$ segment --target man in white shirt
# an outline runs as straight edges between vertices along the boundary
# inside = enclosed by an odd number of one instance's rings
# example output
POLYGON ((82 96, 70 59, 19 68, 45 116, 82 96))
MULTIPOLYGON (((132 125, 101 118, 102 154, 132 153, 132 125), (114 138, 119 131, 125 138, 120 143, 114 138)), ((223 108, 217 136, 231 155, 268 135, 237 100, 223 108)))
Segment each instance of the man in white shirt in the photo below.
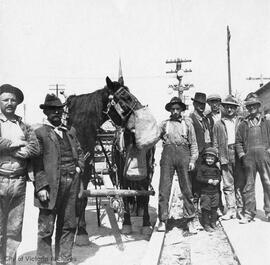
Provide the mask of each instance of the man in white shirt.
POLYGON ((22 238, 22 225, 23 221, 27 175, 28 177, 27 168, 29 158, 38 155, 39 151, 39 147, 37 139, 32 129, 23 123, 21 118, 15 114, 16 109, 18 105, 23 102, 24 97, 21 90, 8 84, 0 86, 0 107, 1 111, 0 116, 0 265, 16 264, 16 252, 22 238))
POLYGON ((223 117, 219 121, 215 123, 213 130, 213 144, 218 150, 222 173, 223 192, 225 197, 227 212, 221 219, 226 220, 236 218, 236 204, 238 209, 239 217, 241 217, 243 205, 242 202, 241 190, 238 184, 237 185, 237 189, 235 189, 235 183, 239 183, 242 180, 241 175, 240 164, 235 151, 235 137, 237 129, 241 119, 238 117, 237 112, 239 105, 236 99, 232 95, 228 95, 221 103, 224 110, 223 117))

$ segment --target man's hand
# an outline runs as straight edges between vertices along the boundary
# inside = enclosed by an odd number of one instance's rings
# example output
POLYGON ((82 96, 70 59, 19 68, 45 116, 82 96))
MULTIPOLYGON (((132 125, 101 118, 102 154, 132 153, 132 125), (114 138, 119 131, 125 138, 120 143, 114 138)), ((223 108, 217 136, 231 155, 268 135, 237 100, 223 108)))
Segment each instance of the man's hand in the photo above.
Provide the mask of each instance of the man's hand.
POLYGON ((28 157, 28 153, 26 148, 25 147, 21 147, 21 148, 13 153, 13 156, 19 158, 24 159, 28 157))
POLYGON ((213 182, 214 180, 213 179, 209 179, 208 182, 208 184, 212 184, 213 186, 213 182))
POLYGON ((219 180, 213 180, 213 183, 211 183, 215 186, 219 184, 219 180))
POLYGON ((18 141, 13 141, 11 145, 9 146, 12 148, 18 148, 26 145, 28 143, 26 141, 20 140, 16 140, 18 141))
POLYGON ((192 161, 191 163, 190 161, 188 169, 189 171, 193 171, 195 167, 195 165, 192 161))
POLYGON ((44 202, 48 200, 49 200, 49 194, 47 190, 45 189, 41 189, 43 190, 38 191, 37 195, 39 200, 42 202, 44 202))
POLYGON ((82 181, 80 181, 80 190, 78 194, 78 198, 81 199, 83 197, 83 193, 84 189, 82 181))

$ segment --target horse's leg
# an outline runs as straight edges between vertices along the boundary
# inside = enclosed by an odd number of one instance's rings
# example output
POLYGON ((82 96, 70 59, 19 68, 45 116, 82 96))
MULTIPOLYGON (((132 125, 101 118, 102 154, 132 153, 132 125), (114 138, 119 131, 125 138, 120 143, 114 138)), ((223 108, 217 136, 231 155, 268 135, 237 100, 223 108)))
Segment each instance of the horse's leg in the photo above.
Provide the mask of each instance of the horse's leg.
MULTIPOLYGON (((143 234, 148 236, 152 234, 152 229, 150 221, 149 208, 149 201, 150 197, 148 196, 139 196, 138 201, 138 203, 143 210, 143 223, 142 232, 143 234)), ((149 183, 148 179, 144 179, 146 180, 142 180, 141 187, 142 190, 148 190, 149 183)))
MULTIPOLYGON (((131 226, 130 209, 129 205, 130 199, 130 197, 125 197, 123 198, 124 208, 124 217, 122 229, 122 233, 125 234, 131 234, 132 230, 131 226)), ((123 183, 122 188, 125 189, 129 188, 129 186, 127 180, 123 180, 123 183)))

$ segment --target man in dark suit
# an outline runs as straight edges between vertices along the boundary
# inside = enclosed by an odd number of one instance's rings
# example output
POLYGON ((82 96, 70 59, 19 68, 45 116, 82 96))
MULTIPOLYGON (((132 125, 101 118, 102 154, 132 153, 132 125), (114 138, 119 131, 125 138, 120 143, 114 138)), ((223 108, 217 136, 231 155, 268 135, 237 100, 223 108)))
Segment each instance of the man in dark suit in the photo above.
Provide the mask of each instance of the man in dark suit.
POLYGON ((45 99, 45 103, 40 105, 40 107, 48 118, 41 127, 36 129, 36 134, 39 141, 42 153, 34 162, 35 192, 35 206, 39 208, 38 229, 38 245, 37 250, 38 264, 52 264, 52 253, 51 244, 56 218, 55 258, 57 264, 72 264, 72 250, 76 228, 76 219, 75 206, 80 184, 79 175, 83 168, 84 163, 83 154, 76 136, 74 127, 69 129, 62 125, 61 119, 63 112, 63 105, 58 97, 48 94, 45 99))
POLYGON ((199 167, 202 162, 202 158, 204 153, 204 150, 212 145, 211 140, 210 130, 210 126, 208 120, 204 114, 205 109, 206 105, 206 93, 196 92, 194 98, 192 98, 193 102, 194 111, 190 115, 191 120, 194 127, 199 154, 198 158, 195 165, 195 169, 190 172, 192 181, 192 190, 194 198, 194 203, 196 210, 196 215, 194 223, 197 230, 201 230, 203 229, 199 222, 199 217, 198 219, 199 211, 199 201, 200 195, 201 185, 196 179, 197 171, 199 167))

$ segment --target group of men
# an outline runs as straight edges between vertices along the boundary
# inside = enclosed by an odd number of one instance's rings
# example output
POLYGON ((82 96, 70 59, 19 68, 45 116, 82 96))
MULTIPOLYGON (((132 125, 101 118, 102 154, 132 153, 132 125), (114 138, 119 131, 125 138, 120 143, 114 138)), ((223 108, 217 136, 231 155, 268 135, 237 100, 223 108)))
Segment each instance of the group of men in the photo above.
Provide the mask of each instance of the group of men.
MULTIPOLYGON (((38 227, 37 258, 39 265, 51 264, 55 260, 58 265, 72 264, 72 250, 76 228, 76 213, 75 206, 77 198, 81 196, 80 174, 84 169, 84 157, 79 143, 74 128, 68 128, 62 124, 63 105, 58 97, 48 94, 40 107, 48 119, 34 131, 30 126, 23 123, 21 118, 15 114, 16 108, 24 99, 23 91, 8 84, 0 86, 0 245, 0 265, 16 264, 16 252, 21 240, 27 178, 30 160, 33 168, 35 193, 34 205, 39 208, 38 227), (55 248, 55 256, 53 259, 52 240, 54 229, 56 227, 55 248)), ((245 105, 249 115, 245 117, 239 117, 238 112, 239 103, 231 94, 222 101, 220 95, 210 95, 207 99, 206 94, 197 92, 193 99, 194 112, 188 118, 181 115, 188 108, 178 97, 174 97, 164 108, 171 113, 169 120, 162 121, 160 137, 163 141, 163 149, 160 163, 161 169, 160 174, 158 215, 160 221, 158 229, 164 230, 169 217, 168 206, 174 172, 177 172, 180 188, 183 196, 184 216, 188 221, 188 228, 191 233, 196 233, 199 228, 198 214, 201 188, 197 180, 196 175, 202 161, 205 150, 210 147, 216 148, 222 177, 222 184, 226 205, 219 203, 219 210, 223 212, 222 219, 227 220, 238 217, 241 223, 247 223, 253 220, 256 214, 255 185, 256 172, 260 173, 264 194, 264 209, 268 221, 270 221, 270 122, 260 112, 261 102, 254 93, 250 93, 245 100, 245 105), (205 116, 206 102, 211 106, 211 112, 205 116)))
POLYGON ((84 167, 84 157, 74 129, 65 127, 62 123, 63 105, 58 97, 48 94, 40 108, 47 117, 44 123, 34 131, 27 125, 23 123, 21 118, 15 114, 16 108, 24 99, 23 93, 19 88, 7 84, 0 86, 0 214, 0 265, 16 264, 16 252, 22 238, 22 228, 26 188, 26 182, 28 178, 28 168, 31 159, 34 175, 34 184, 35 190, 34 205, 39 208, 38 225, 38 237, 36 258, 39 265, 52 264, 54 259, 58 265, 72 264, 72 249, 76 228, 76 216, 75 205, 77 197, 81 195, 80 188, 80 175, 84 167), (55 259, 52 255, 52 236, 55 228, 56 228, 55 245, 55 259))
POLYGON ((267 220, 270 221, 270 134, 270 121, 261 113, 261 102, 255 93, 249 93, 244 101, 247 115, 239 115, 239 104, 235 97, 229 95, 222 100, 218 94, 208 96, 204 93, 197 92, 192 99, 194 110, 188 118, 181 114, 188 108, 178 97, 173 97, 170 102, 166 104, 165 109, 171 113, 170 118, 161 124, 161 137, 163 141, 163 148, 160 165, 159 206, 158 216, 159 220, 158 230, 164 232, 168 218, 168 206, 173 176, 176 170, 178 176, 180 188, 183 198, 183 214, 187 221, 187 225, 190 233, 197 233, 201 228, 199 221, 199 205, 201 186, 196 177, 206 150, 210 147, 214 148, 218 158, 217 165, 221 173, 221 183, 226 204, 223 206, 221 192, 219 197, 218 210, 221 220, 227 220, 239 217, 239 223, 244 224, 252 221, 256 214, 255 181, 257 172, 259 172, 264 191, 264 209, 267 220), (206 103, 210 105, 211 111, 205 116, 206 103))

